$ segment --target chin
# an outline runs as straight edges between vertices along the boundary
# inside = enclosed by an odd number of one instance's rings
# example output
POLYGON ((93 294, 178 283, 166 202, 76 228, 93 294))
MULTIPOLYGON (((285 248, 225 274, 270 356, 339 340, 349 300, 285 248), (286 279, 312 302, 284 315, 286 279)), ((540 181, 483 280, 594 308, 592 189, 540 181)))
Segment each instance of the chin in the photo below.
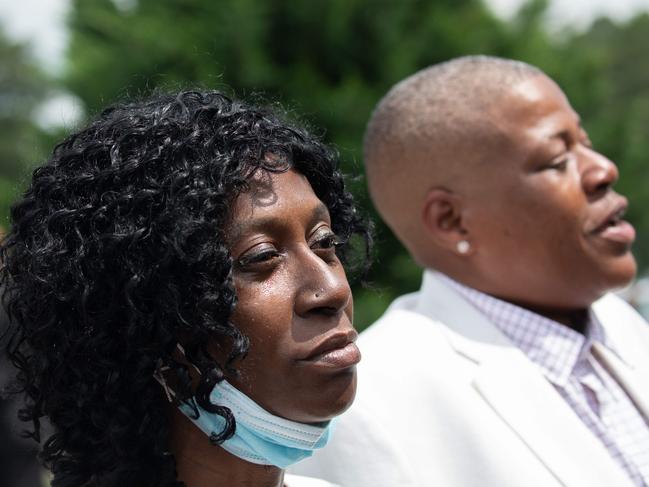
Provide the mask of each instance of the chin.
POLYGON ((628 252, 625 256, 621 258, 621 262, 618 263, 618 268, 616 274, 619 282, 618 287, 623 287, 631 283, 631 281, 635 278, 637 271, 637 264, 635 259, 632 253, 628 252))
POLYGON ((637 269, 637 264, 631 252, 629 252, 623 256, 617 258, 609 266, 608 265, 603 273, 602 285, 600 287, 602 296, 608 292, 620 289, 626 287, 632 282, 636 275, 637 269))
POLYGON ((330 420, 346 411, 352 405, 356 392, 357 379, 355 370, 351 370, 329 379, 327 384, 321 386, 302 393, 300 412, 296 411, 291 419, 304 423, 317 423, 330 420))

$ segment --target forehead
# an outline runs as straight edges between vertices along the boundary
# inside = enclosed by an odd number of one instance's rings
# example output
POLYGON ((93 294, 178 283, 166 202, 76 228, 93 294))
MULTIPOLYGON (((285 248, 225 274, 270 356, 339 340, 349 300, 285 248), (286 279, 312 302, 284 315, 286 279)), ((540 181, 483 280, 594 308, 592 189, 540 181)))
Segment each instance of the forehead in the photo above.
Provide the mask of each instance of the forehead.
POLYGON ((544 75, 538 75, 526 79, 514 85, 505 93, 493 114, 496 122, 505 131, 518 136, 525 134, 538 137, 550 137, 560 131, 567 130, 579 125, 579 116, 570 105, 565 95, 556 83, 544 75))
POLYGON ((238 196, 233 204, 233 214, 243 211, 259 213, 281 209, 298 207, 312 200, 317 199, 307 178, 293 168, 283 172, 257 171, 249 181, 249 189, 238 196))
POLYGON ((231 235, 239 235, 247 229, 264 224, 275 222, 301 221, 315 214, 319 216, 328 218, 328 212, 326 207, 315 194, 307 178, 296 170, 292 169, 285 172, 276 173, 264 171, 258 171, 250 182, 250 189, 237 197, 232 207, 230 221, 228 225, 231 235))

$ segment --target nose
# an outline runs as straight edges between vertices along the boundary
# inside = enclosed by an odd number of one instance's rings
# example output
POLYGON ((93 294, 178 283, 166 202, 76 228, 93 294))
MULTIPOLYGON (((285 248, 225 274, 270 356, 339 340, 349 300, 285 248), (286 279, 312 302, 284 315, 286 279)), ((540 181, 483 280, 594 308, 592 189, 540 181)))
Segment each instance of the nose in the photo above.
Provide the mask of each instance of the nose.
POLYGON ((300 286, 295 306, 296 313, 303 317, 314 314, 330 316, 334 316, 344 311, 351 302, 352 298, 351 290, 341 263, 338 259, 330 261, 324 260, 309 249, 305 258, 301 260, 297 271, 300 281, 300 286))
POLYGON ((587 147, 583 147, 582 157, 585 164, 581 175, 582 181, 582 185, 586 194, 591 198, 595 198, 607 192, 620 176, 617 167, 613 162, 603 155, 587 147))

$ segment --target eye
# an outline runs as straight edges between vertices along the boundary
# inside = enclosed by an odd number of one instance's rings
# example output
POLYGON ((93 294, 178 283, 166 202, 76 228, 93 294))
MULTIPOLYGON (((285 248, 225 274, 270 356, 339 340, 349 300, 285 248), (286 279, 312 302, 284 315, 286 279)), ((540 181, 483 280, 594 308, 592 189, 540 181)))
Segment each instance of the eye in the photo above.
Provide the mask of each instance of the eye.
POLYGON ((316 241, 312 248, 331 249, 339 246, 343 244, 342 240, 336 235, 332 233, 332 234, 325 236, 317 241, 316 241))
POLYGON ((552 163, 548 168, 554 170, 561 171, 565 171, 570 160, 570 158, 569 157, 565 157, 561 159, 552 163))
POLYGON ((313 235, 309 247, 315 251, 325 251, 333 254, 336 248, 344 244, 343 240, 339 237, 327 226, 322 226, 313 235))
POLYGON ((551 170, 556 171, 563 172, 567 169, 569 164, 573 158, 573 156, 570 152, 566 152, 561 154, 556 157, 541 169, 546 170, 551 170))
POLYGON ((236 267, 244 271, 249 270, 261 270, 273 267, 282 256, 282 253, 277 250, 274 246, 265 244, 256 246, 243 253, 236 261, 236 267))

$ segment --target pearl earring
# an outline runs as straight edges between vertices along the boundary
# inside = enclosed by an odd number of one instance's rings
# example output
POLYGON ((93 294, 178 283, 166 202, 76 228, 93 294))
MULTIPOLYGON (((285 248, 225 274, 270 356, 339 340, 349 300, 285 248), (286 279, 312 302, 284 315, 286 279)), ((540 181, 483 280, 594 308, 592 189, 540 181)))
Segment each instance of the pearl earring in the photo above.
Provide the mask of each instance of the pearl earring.
POLYGON ((468 253, 470 249, 471 245, 470 244, 467 240, 462 240, 458 242, 457 241, 456 247, 458 252, 463 255, 468 253))

